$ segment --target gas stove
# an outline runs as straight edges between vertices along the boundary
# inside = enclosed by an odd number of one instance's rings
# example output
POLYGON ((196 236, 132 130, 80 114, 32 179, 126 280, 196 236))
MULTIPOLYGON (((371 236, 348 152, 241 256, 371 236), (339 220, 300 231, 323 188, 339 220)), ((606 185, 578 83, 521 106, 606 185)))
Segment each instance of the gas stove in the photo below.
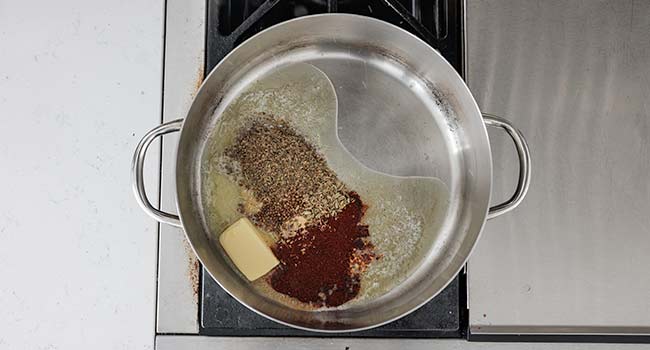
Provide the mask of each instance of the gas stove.
MULTIPOLYGON (((463 75, 463 35, 462 31, 463 5, 461 1, 445 0, 426 1, 410 0, 208 0, 204 7, 194 8, 191 13, 174 13, 176 1, 169 0, 167 7, 167 31, 186 15, 183 37, 166 38, 165 115, 177 104, 188 107, 194 92, 206 72, 210 71, 235 47, 258 32, 289 19, 313 14, 332 13, 348 13, 373 17, 396 25, 414 34, 440 52, 463 75), (175 80, 186 79, 179 70, 192 71, 191 62, 194 62, 194 79, 180 84, 175 80), (185 85, 185 91, 171 91, 171 93, 190 97, 183 99, 168 95, 170 89, 177 89, 177 85, 185 85), (187 51, 178 52, 169 45, 176 44, 187 51), (205 35, 202 49, 197 37, 205 35), (203 64, 204 69, 196 69, 196 63, 203 64), (169 55, 175 55, 171 61, 169 55)), ((159 279, 157 334, 182 333, 218 336, 323 336, 320 334, 298 330, 275 323, 244 307, 226 293, 199 265, 178 229, 160 226, 159 279)), ((467 329, 466 289, 465 276, 462 272, 435 298, 411 314, 384 326, 367 331, 326 336, 349 337, 461 338, 467 329)), ((166 175, 165 162, 163 158, 162 205, 174 205, 168 199, 173 196, 171 177, 166 175)), ((163 147, 163 156, 174 157, 165 149, 176 140, 166 138, 163 147)), ((189 10, 179 5, 180 12, 189 10)), ((164 120, 176 117, 171 115, 164 120)))
MULTIPOLYGON (((462 64, 460 21, 461 16, 459 3, 443 0, 422 2, 415 0, 404 1, 388 0, 328 0, 276 0, 272 1, 242 0, 219 1, 208 1, 207 18, 206 64, 208 72, 236 46, 251 36, 271 26, 296 17, 324 13, 350 13, 373 17, 392 23, 418 36, 438 50, 461 72, 462 64)), ((277 324, 247 309, 231 297, 206 273, 202 273, 200 305, 200 322, 199 333, 215 335, 278 336, 308 336, 317 334, 298 330, 277 324)), ((460 281, 462 277, 457 277, 444 291, 417 311, 388 325, 360 333, 346 334, 335 336, 404 337, 461 337, 461 290, 460 281)))

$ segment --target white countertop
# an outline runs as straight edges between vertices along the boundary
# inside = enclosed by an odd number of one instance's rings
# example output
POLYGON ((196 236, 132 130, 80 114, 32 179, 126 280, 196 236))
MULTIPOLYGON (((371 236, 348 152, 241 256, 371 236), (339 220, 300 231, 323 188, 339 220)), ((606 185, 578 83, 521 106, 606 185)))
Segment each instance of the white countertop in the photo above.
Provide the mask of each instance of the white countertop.
MULTIPOLYGON (((129 170, 133 149, 143 133, 161 121, 161 109, 164 0, 117 1, 79 1, 33 2, 0 2, 0 116, 2 123, 0 149, 0 288, 0 349, 146 349, 154 346, 155 290, 157 225, 139 210, 131 192, 129 170)), ((145 178, 154 190, 158 185, 158 168, 148 167, 145 178)), ((151 163, 156 162, 157 152, 150 153, 151 163)))

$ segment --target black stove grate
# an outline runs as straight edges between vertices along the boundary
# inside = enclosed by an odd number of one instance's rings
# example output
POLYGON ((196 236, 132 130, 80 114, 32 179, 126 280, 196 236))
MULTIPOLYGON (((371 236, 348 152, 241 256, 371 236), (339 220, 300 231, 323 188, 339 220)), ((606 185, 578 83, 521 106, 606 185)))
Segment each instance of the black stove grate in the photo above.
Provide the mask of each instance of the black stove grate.
POLYGON ((366 331, 350 333, 326 334, 303 331, 278 324, 257 314, 243 306, 229 295, 204 271, 202 282, 201 328, 200 333, 204 335, 235 336, 302 336, 353 337, 394 337, 417 338, 457 338, 462 335, 459 308, 459 276, 450 285, 431 301, 407 316, 386 325, 366 331))
POLYGON ((286 20, 306 15, 324 13, 352 13, 377 18, 396 25, 416 35, 442 53, 445 57, 458 71, 462 73, 462 25, 461 2, 457 0, 268 0, 208 0, 207 51, 207 67, 209 71, 227 54, 240 43, 262 30, 286 20))
MULTIPOLYGON (((462 15, 461 0, 224 0, 208 0, 206 55, 206 65, 209 71, 240 43, 262 30, 286 20, 306 15, 322 13, 351 13, 373 17, 396 25, 416 35, 440 52, 462 74, 462 15)), ((206 335, 237 336, 318 336, 397 337, 421 338, 426 337, 460 337, 464 335, 465 325, 465 276, 457 276, 448 287, 432 300, 416 311, 401 319, 381 327, 366 331, 347 334, 326 335, 298 330, 275 323, 247 309, 227 294, 204 270, 201 281, 200 316, 200 334, 206 335)))

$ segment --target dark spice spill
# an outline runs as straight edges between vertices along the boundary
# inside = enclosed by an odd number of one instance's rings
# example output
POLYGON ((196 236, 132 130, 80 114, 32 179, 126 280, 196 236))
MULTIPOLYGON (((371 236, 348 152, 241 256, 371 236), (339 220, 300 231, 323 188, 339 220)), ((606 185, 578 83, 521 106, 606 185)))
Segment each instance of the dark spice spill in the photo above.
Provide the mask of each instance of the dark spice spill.
POLYGON ((366 209, 357 193, 352 192, 348 194, 352 200, 344 209, 335 216, 327 218, 320 224, 307 227, 302 233, 289 240, 280 242, 273 250, 282 264, 271 273, 270 280, 272 287, 279 292, 316 306, 338 306, 354 298, 359 294, 361 274, 374 257, 372 244, 368 240, 369 232, 367 226, 360 223, 366 209))

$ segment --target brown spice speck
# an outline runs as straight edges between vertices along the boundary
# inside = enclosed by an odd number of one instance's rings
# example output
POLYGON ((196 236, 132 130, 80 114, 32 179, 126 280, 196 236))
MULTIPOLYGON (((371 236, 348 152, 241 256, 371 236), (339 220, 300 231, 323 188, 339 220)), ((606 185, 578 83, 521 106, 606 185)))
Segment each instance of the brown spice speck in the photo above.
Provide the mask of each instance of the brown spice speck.
POLYGON ((199 275, 200 263, 198 259, 192 250, 187 240, 183 238, 183 245, 186 253, 188 257, 188 263, 187 267, 188 271, 188 278, 193 294, 194 300, 198 303, 199 283, 199 275))

